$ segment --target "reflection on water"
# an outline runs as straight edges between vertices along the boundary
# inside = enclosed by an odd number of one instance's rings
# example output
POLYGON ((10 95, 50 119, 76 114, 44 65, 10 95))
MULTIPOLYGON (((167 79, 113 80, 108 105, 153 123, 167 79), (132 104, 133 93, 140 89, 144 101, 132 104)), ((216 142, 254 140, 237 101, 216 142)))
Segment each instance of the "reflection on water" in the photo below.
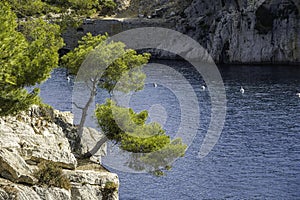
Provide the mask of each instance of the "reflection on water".
MULTIPOLYGON (((208 90, 202 91, 201 87, 204 83, 199 75, 187 63, 175 61, 162 61, 162 63, 171 66, 183 75, 189 81, 197 95, 200 108, 200 125, 197 135, 184 158, 177 160, 172 169, 163 177, 156 177, 146 174, 130 174, 117 171, 121 182, 120 193, 120 200, 139 199, 295 199, 300 198, 300 122, 300 98, 295 95, 300 91, 300 68, 283 66, 224 66, 220 67, 226 90, 227 100, 227 115, 224 129, 217 144, 207 157, 201 160, 196 157, 207 130, 210 118, 210 98, 208 90), (240 93, 240 85, 245 89, 245 94, 240 93)), ((158 84, 156 88, 150 83, 142 90, 131 97, 130 105, 137 111, 149 109, 154 121, 157 117, 153 111, 162 110, 165 116, 164 120, 166 132, 171 135, 177 131, 181 123, 189 123, 189 121, 181 122, 181 110, 178 100, 171 90, 158 84)), ((64 71, 58 68, 53 74, 51 79, 41 86, 41 95, 45 102, 60 110, 71 110, 72 83, 68 83, 64 71)), ((97 97, 99 102, 103 102, 103 97, 108 95, 100 91, 97 97)), ((161 74, 162 78, 169 74, 161 74)), ((178 88, 182 87, 178 81, 178 88)))

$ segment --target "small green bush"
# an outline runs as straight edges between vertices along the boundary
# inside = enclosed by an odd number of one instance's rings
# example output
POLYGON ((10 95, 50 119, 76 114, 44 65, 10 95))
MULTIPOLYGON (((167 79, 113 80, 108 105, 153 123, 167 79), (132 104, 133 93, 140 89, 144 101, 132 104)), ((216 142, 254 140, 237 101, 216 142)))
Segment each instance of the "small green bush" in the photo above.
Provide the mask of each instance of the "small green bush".
POLYGON ((116 183, 109 181, 107 183, 106 181, 104 188, 102 189, 101 190, 103 196, 102 199, 112 199, 112 196, 114 192, 118 189, 118 185, 116 183))
POLYGON ((107 190, 113 191, 117 190, 118 186, 116 183, 109 181, 107 182, 106 183, 104 189, 107 190))
POLYGON ((35 172, 34 176, 38 179, 39 183, 39 185, 44 186, 50 187, 51 186, 63 188, 69 190, 71 187, 70 181, 69 180, 63 173, 61 168, 55 163, 51 161, 42 161, 38 166, 39 169, 35 172))

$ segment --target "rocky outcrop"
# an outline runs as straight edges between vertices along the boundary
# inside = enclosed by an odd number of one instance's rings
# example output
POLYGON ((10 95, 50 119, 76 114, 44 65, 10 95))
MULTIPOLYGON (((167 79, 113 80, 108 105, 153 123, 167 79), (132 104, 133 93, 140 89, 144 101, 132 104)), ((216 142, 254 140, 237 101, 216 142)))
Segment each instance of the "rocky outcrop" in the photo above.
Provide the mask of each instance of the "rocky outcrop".
MULTIPOLYGON (((74 147, 74 142, 76 139, 76 127, 72 124, 73 120, 72 114, 68 112, 61 112, 48 108, 41 108, 34 105, 28 112, 24 112, 16 116, 9 116, 0 118, 0 200, 15 199, 20 200, 27 199, 42 200, 47 199, 63 200, 68 199, 73 200, 82 199, 118 199, 118 189, 119 183, 117 175, 109 172, 96 163, 92 164, 90 160, 81 161, 76 159, 72 151, 74 147), (66 189, 55 187, 42 187, 36 175, 41 162, 51 162, 62 168, 63 175, 67 177, 71 184, 71 189, 66 189), (106 185, 113 186, 109 188, 106 185)), ((84 136, 82 140, 82 152, 84 153, 90 150, 96 142, 104 136, 94 129, 85 128, 84 136)), ((106 153, 106 149, 104 145, 96 154, 98 159, 106 153)))
POLYGON ((8 149, 17 153, 28 163, 37 163, 45 160, 49 160, 55 162, 61 167, 71 169, 75 169, 77 165, 76 157, 72 154, 68 139, 65 136, 65 134, 60 126, 53 122, 51 122, 51 118, 55 118, 57 114, 53 111, 45 115, 36 105, 27 113, 23 113, 15 117, 7 116, 9 117, 0 118, 0 144, 1 149, 8 149))

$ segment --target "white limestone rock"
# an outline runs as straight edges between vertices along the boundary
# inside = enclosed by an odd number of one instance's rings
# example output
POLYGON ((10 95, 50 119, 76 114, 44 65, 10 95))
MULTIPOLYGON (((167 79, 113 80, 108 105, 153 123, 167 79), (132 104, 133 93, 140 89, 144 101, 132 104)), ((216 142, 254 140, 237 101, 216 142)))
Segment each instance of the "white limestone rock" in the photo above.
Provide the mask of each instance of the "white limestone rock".
POLYGON ((13 150, 8 150, 4 148, 0 149, 0 175, 5 178, 13 182, 20 182, 22 183, 33 184, 37 183, 37 179, 35 178, 31 175, 33 171, 32 170, 26 163, 24 159, 17 153, 12 151, 13 150))

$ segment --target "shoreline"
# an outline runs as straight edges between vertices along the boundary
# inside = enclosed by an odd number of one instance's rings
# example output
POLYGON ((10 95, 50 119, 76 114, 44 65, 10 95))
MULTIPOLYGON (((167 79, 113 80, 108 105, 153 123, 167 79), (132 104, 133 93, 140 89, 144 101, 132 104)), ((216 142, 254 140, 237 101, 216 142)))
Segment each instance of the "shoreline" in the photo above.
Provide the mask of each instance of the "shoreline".
MULTIPOLYGON (((276 66, 288 66, 295 67, 299 66, 300 68, 300 62, 248 62, 244 63, 238 62, 226 63, 222 63, 214 62, 218 67, 221 66, 241 66, 276 66)), ((170 59, 172 58, 163 58, 151 57, 149 64, 150 63, 155 60, 170 61, 184 61, 188 62, 184 59, 178 58, 170 59)))

